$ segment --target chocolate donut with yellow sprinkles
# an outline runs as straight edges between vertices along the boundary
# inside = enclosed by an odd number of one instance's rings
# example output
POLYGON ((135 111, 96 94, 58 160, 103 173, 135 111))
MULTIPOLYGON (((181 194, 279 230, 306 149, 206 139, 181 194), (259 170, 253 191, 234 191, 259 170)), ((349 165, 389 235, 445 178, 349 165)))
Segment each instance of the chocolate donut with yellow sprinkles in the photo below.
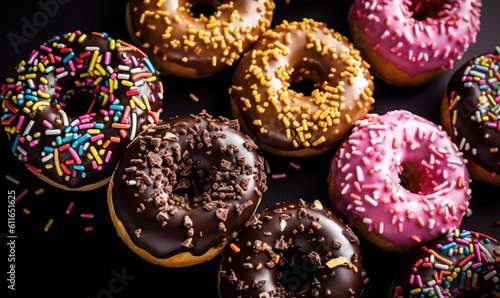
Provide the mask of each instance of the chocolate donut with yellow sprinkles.
POLYGON ((339 144, 354 125, 356 121, 364 118, 374 101, 372 95, 374 86, 368 65, 361 57, 358 50, 339 33, 327 28, 325 24, 309 19, 305 19, 301 22, 284 22, 272 30, 266 31, 252 50, 246 53, 239 63, 234 75, 230 91, 233 116, 241 121, 243 129, 268 151, 274 154, 288 156, 308 156, 321 154, 339 144), (309 82, 313 84, 312 92, 307 94, 294 90, 292 83, 309 82))
POLYGON ((216 0, 208 1, 186 0, 181 1, 177 0, 128 0, 126 14, 128 31, 134 43, 142 48, 151 57, 161 70, 177 76, 195 78, 212 75, 229 67, 256 42, 260 35, 269 28, 275 7, 273 0, 244 0, 228 1, 216 0))
POLYGON ((346 298, 361 297, 364 276, 357 236, 328 209, 317 200, 311 203, 300 200, 296 202, 279 204, 256 215, 248 222, 237 238, 224 253, 219 272, 219 289, 220 297, 323 297, 346 298))
POLYGON ((20 62, 13 77, 7 78, 1 90, 2 112, 2 124, 11 142, 11 151, 29 170, 48 183, 65 190, 87 191, 98 187, 107 183, 124 149, 144 127, 157 121, 162 108, 163 86, 156 76, 157 72, 153 67, 146 54, 137 48, 122 41, 113 39, 105 33, 94 33, 87 34, 76 31, 54 37, 33 50, 28 59, 20 62))
POLYGON ((263 159, 254 151, 257 147, 251 139, 239 131, 238 121, 203 114, 175 117, 151 127, 139 135, 127 149, 114 174, 108 190, 108 204, 113 222, 122 240, 137 254, 150 262, 168 267, 179 267, 197 264, 215 257, 234 236, 235 232, 253 215, 266 189, 266 176, 264 172, 263 159))

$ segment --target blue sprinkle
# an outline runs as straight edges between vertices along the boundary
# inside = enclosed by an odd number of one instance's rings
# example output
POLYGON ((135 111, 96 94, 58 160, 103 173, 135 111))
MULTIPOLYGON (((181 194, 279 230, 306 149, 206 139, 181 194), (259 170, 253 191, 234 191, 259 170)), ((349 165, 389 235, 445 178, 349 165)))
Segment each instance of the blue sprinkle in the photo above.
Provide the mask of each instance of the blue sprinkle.
POLYGON ((72 131, 76 133, 79 129, 78 126, 74 126, 72 129, 72 131))
POLYGON ((73 169, 82 171, 86 169, 85 168, 83 165, 75 165, 74 164, 73 169))
POLYGON ((485 238, 483 242, 486 244, 490 244, 490 240, 487 238, 485 238))
POLYGON ((47 42, 47 43, 51 43, 55 41, 58 41, 62 38, 58 37, 54 37, 56 38, 49 39, 47 42))
POLYGON ((113 104, 108 107, 113 110, 117 110, 121 111, 125 109, 124 108, 123 105, 117 105, 113 104))
POLYGON ((90 134, 87 133, 83 135, 75 141, 79 142, 77 143, 81 143, 83 142, 87 139, 90 138, 90 134))
POLYGON ((455 242, 451 242, 447 244, 440 247, 440 249, 441 251, 448 250, 448 249, 456 247, 457 244, 455 242))
POLYGON ((81 174, 82 178, 86 178, 86 172, 82 172, 82 176, 81 174))
POLYGON ((54 148, 50 147, 44 147, 43 149, 44 151, 52 153, 54 150, 54 148))
POLYGON ((151 72, 153 75, 155 72, 155 70, 150 60, 148 59, 150 58, 144 58, 143 61, 147 67, 151 72))
POLYGON ((13 153, 16 151, 16 148, 18 144, 20 136, 20 134, 17 134, 17 135, 14 141, 11 149, 13 153))
POLYGON ((63 60, 64 63, 66 63, 72 58, 76 55, 75 54, 74 52, 70 52, 63 60))
POLYGON ((471 232, 469 231, 464 232, 460 233, 460 238, 463 238, 471 235, 471 232))
POLYGON ((62 138, 59 136, 56 137, 56 142, 58 145, 62 145, 62 138))
POLYGON ((488 72, 488 68, 481 65, 477 65, 476 63, 475 68, 475 69, 483 72, 488 72))
POLYGON ((104 128, 104 124, 102 123, 97 123, 93 126, 95 126, 95 128, 100 129, 104 128))
POLYGON ((31 95, 28 95, 28 94, 23 97, 26 99, 32 101, 36 101, 39 99, 35 96, 31 95))

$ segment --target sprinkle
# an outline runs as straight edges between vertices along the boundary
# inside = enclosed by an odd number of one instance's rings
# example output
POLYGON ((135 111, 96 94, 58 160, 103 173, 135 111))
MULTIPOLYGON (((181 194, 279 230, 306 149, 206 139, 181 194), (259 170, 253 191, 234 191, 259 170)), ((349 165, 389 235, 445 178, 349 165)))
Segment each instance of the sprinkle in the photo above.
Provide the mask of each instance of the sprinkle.
POLYGON ((237 253, 240 252, 240 248, 233 243, 232 244, 231 242, 230 247, 233 251, 237 253))
POLYGON ((289 161, 289 165, 294 168, 298 170, 300 170, 301 166, 300 168, 300 165, 296 164, 296 163, 291 161, 290 163, 289 161))
POLYGON ((20 200, 29 192, 28 189, 24 189, 20 194, 16 196, 15 200, 16 202, 20 200))
POLYGON ((94 214, 90 213, 81 213, 80 216, 82 218, 89 218, 93 219, 94 218, 94 214))
POLYGON ((25 208, 23 208, 23 212, 28 215, 32 212, 28 209, 26 208, 25 208))
POLYGON ((271 175, 272 179, 281 179, 286 178, 286 173, 281 173, 279 174, 273 174, 271 175))
POLYGON ((94 229, 94 227, 92 226, 87 226, 84 228, 85 232, 93 231, 94 229))
POLYGON ((191 93, 189 95, 192 100, 196 102, 199 102, 199 99, 195 94, 191 93))
POLYGON ((70 202, 69 206, 68 207, 65 212, 66 214, 70 214, 72 209, 73 209, 74 203, 75 202, 70 202))
POLYGON ((20 184, 20 180, 8 174, 6 174, 5 177, 7 180, 15 184, 15 185, 19 185, 20 184))
POLYGON ((38 188, 40 189, 35 190, 35 195, 39 195, 43 193, 44 193, 44 189, 42 188, 38 188))
POLYGON ((53 223, 53 219, 51 217, 45 226, 44 229, 45 232, 49 232, 47 231, 49 230, 53 223))

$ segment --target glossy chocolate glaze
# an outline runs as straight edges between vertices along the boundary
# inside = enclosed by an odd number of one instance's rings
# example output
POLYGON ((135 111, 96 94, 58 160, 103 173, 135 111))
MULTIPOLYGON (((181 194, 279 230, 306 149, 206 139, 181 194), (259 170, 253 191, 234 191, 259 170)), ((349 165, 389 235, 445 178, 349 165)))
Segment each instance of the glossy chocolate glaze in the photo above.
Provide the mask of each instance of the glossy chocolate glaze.
POLYGON ((112 199, 117 218, 121 221, 134 244, 147 251, 156 258, 168 258, 183 252, 189 252, 197 257, 203 254, 209 249, 220 245, 226 240, 252 216, 266 188, 266 176, 263 171, 263 159, 257 155, 255 143, 239 131, 238 121, 220 117, 216 118, 205 114, 173 118, 143 132, 136 139, 127 149, 113 177, 112 199))
POLYGON ((225 250, 219 273, 219 291, 222 297, 361 297, 364 272, 362 268, 358 240, 350 228, 344 224, 329 210, 316 201, 308 204, 301 200, 294 203, 283 203, 255 215, 246 225, 246 229, 241 232, 233 243, 225 250))
POLYGON ((137 45, 147 50, 159 61, 167 61, 186 67, 196 69, 200 77, 218 72, 233 64, 259 37, 270 25, 275 5, 272 0, 238 0, 234 1, 220 0, 183 0, 161 1, 129 0, 129 15, 131 22, 131 33, 141 44, 137 45), (199 7, 205 8, 210 12, 201 17, 192 12, 199 7), (209 14, 213 9, 213 14, 209 14))
POLYGON ((147 124, 156 121, 157 114, 162 107, 163 87, 145 54, 135 47, 100 33, 85 34, 78 31, 54 37, 33 51, 30 57, 19 65, 14 77, 15 83, 7 83, 2 90, 3 110, 3 119, 10 119, 2 125, 16 129, 5 129, 12 142, 12 151, 32 172, 43 175, 58 184, 69 189, 76 189, 110 178, 124 148, 147 124), (131 107, 131 91, 144 103, 144 97, 148 100, 146 108, 131 107), (66 106, 81 102, 82 110, 65 112, 66 106), (126 86, 124 81, 130 82, 131 86, 126 86), (88 129, 81 125, 92 125, 88 129), (60 133, 49 133, 57 129, 60 133), (109 86, 113 81, 113 89, 109 86), (39 104, 46 104, 35 108, 39 104))
POLYGON ((458 297, 464 295, 468 297, 498 297, 500 293, 499 275, 500 269, 500 246, 497 240, 480 233, 463 230, 455 230, 455 232, 440 238, 423 247, 421 251, 413 255, 397 278, 389 297, 407 298, 428 297, 458 297), (429 294, 432 290, 435 296, 429 294))
POLYGON ((499 51, 478 56, 464 63, 452 76, 448 84, 446 94, 449 105, 449 111, 455 140, 461 151, 478 164, 494 175, 500 174, 500 131, 497 120, 500 106, 498 102, 500 101, 499 84, 500 73, 498 69, 500 65, 499 51))
POLYGON ((363 118, 369 110, 374 100, 371 96, 374 87, 367 63, 363 61, 358 51, 340 34, 313 20, 306 19, 301 22, 284 23, 265 33, 251 51, 247 52, 241 60, 235 72, 230 91, 233 103, 250 134, 260 143, 279 150, 292 151, 307 148, 317 149, 318 154, 341 142, 345 134, 350 131, 356 121, 363 118), (314 89, 309 95, 294 90, 289 86, 294 82, 308 81, 314 83, 314 89))

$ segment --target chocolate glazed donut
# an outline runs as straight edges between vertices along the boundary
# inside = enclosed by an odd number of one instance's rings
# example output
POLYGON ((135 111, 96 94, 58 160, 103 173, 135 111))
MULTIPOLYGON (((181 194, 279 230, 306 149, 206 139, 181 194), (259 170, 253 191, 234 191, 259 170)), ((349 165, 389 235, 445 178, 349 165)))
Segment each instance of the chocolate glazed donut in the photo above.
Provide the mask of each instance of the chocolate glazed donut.
POLYGON ((498 121, 500 95, 498 81, 500 74, 499 68, 500 62, 500 48, 497 47, 495 51, 474 57, 462 65, 451 77, 444 95, 441 107, 441 122, 444 128, 467 158, 468 162, 467 166, 472 177, 495 185, 500 185, 500 131, 498 121))
POLYGON ((391 290, 388 294, 387 298, 462 297, 500 297, 500 246, 497 240, 487 235, 478 232, 456 229, 451 233, 423 247, 421 251, 413 255, 395 281, 391 290))
POLYGON ((308 156, 321 154, 339 144, 354 125, 356 121, 364 118, 374 101, 372 95, 374 87, 368 65, 361 57, 358 50, 339 33, 327 28, 325 24, 309 19, 305 19, 301 22, 285 22, 264 33, 252 50, 246 53, 239 63, 229 90, 233 116, 241 121, 243 130, 252 137, 265 149, 274 154, 288 156, 308 156), (310 82, 314 90, 301 92, 292 84, 301 83, 306 85, 310 82))
POLYGON ((127 26, 130 36, 134 43, 146 51, 163 72, 165 71, 177 76, 196 78, 212 75, 229 67, 256 42, 259 37, 270 25, 275 5, 272 0, 166 0, 129 0, 127 4, 127 26))
POLYGON ((148 261, 165 266, 174 267, 193 265, 212 258, 220 252, 236 230, 242 226, 254 213, 266 188, 266 176, 263 170, 263 159, 254 151, 257 147, 253 141, 240 132, 237 120, 230 120, 221 117, 215 118, 207 114, 202 114, 173 118, 150 128, 139 135, 127 149, 114 174, 108 190, 108 203, 113 222, 120 236, 133 251, 148 261))
POLYGON ((279 204, 254 216, 246 225, 246 229, 241 232, 237 238, 224 253, 219 272, 219 292, 221 297, 361 297, 364 272, 362 268, 358 239, 351 229, 343 223, 317 200, 312 203, 306 203, 302 199, 298 202, 279 204))

